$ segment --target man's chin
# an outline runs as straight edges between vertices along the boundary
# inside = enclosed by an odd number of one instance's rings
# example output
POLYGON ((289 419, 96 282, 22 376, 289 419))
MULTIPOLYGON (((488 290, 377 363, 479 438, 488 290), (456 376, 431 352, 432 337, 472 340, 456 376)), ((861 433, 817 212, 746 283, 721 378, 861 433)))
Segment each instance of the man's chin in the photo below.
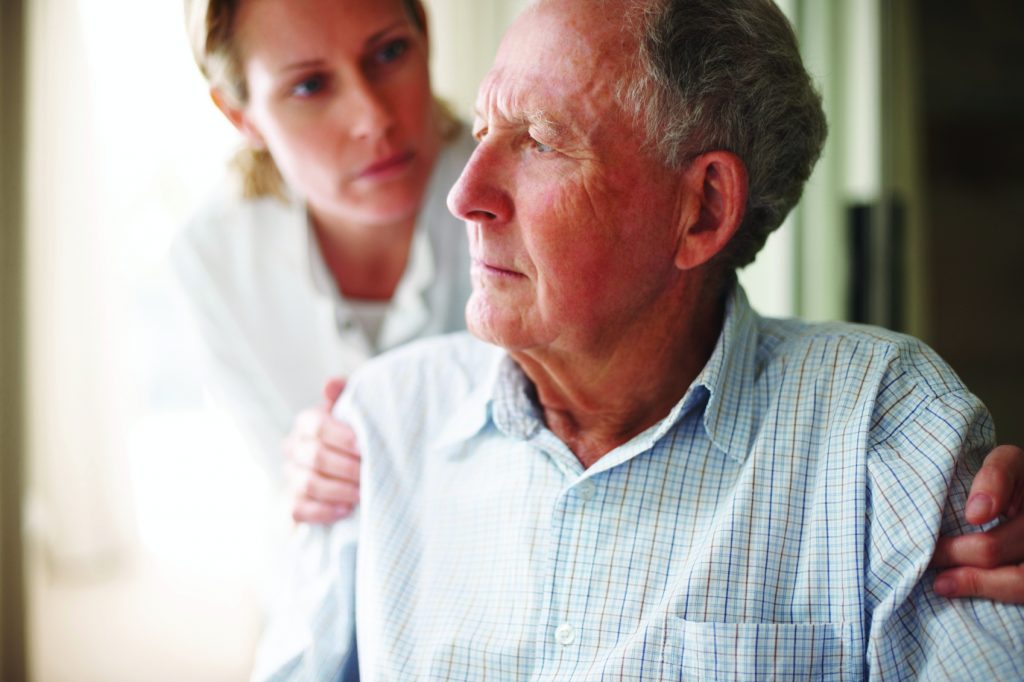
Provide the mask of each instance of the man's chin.
POLYGON ((467 330, 478 339, 486 343, 512 351, 521 348, 524 341, 522 331, 517 325, 510 324, 508 320, 501 319, 501 315, 490 314, 486 315, 473 314, 473 310, 467 310, 467 330))
POLYGON ((491 323, 486 323, 473 317, 467 312, 467 328, 470 333, 479 340, 492 345, 507 348, 507 344, 503 343, 505 339, 505 335, 501 334, 495 329, 495 325, 491 323))

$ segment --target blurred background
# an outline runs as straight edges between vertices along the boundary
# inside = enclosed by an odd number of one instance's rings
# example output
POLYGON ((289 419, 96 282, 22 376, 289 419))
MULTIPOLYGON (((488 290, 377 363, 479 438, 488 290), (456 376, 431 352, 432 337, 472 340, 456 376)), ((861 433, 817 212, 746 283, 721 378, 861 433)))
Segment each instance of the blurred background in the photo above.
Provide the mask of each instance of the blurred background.
MULTIPOLYGON (((213 107, 187 47, 180 3, 125 0, 1 0, 0 25, 0 679, 41 681, 246 680, 260 623, 271 535, 287 520, 283 510, 229 425, 205 404, 192 343, 162 272, 167 247, 178 229, 220 176, 239 140, 213 107)), ((944 356, 994 413, 1001 442, 1024 443, 1024 166, 1024 92, 1019 78, 1024 64, 1024 3, 1006 0, 788 0, 781 3, 798 30, 807 63, 822 89, 831 126, 829 144, 801 204, 742 279, 761 313, 870 322, 921 336, 944 356)), ((425 0, 431 25, 435 89, 466 115, 502 32, 524 0, 425 0)))

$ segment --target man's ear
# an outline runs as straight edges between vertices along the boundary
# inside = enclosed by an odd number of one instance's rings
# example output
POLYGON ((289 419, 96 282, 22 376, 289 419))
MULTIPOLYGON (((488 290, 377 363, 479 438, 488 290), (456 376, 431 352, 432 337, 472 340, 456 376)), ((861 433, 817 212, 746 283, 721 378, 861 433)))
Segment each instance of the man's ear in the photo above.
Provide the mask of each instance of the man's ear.
POLYGON ((265 144, 261 135, 249 118, 244 109, 236 105, 220 90, 216 88, 210 88, 210 97, 216 106, 243 137, 248 145, 254 149, 265 149, 265 144))
POLYGON ((684 193, 689 196, 688 207, 681 216, 680 237, 675 259, 676 267, 685 270, 695 268, 707 262, 722 250, 738 230, 745 214, 748 186, 748 180, 745 164, 736 154, 724 151, 711 151, 696 157, 683 172, 684 193))

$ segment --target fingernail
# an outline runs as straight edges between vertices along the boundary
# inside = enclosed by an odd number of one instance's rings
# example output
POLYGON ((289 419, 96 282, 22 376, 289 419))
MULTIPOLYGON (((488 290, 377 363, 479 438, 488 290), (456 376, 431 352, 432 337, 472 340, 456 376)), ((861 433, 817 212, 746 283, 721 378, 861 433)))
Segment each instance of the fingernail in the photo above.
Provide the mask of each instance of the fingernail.
POLYGON ((951 596, 955 594, 957 586, 955 578, 944 576, 936 579, 933 586, 934 591, 941 596, 951 596))
POLYGON ((981 493, 970 497, 965 508, 967 516, 975 518, 987 518, 992 515, 994 508, 994 502, 987 494, 981 493))

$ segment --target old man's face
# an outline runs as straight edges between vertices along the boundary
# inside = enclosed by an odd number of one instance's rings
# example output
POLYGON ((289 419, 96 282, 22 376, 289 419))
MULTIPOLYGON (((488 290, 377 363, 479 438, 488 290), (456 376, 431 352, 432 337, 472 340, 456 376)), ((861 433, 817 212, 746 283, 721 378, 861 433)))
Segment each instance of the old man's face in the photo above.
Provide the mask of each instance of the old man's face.
POLYGON ((480 143, 449 197, 449 209, 467 222, 472 260, 473 293, 466 310, 469 329, 483 339, 517 352, 541 348, 571 352, 598 350, 618 339, 640 320, 678 271, 672 263, 677 236, 673 220, 689 197, 680 192, 678 180, 642 150, 643 137, 617 102, 616 91, 631 74, 629 56, 636 52, 635 38, 622 32, 619 3, 594 3, 590 0, 549 0, 529 8, 510 30, 478 95, 474 133, 480 143))

